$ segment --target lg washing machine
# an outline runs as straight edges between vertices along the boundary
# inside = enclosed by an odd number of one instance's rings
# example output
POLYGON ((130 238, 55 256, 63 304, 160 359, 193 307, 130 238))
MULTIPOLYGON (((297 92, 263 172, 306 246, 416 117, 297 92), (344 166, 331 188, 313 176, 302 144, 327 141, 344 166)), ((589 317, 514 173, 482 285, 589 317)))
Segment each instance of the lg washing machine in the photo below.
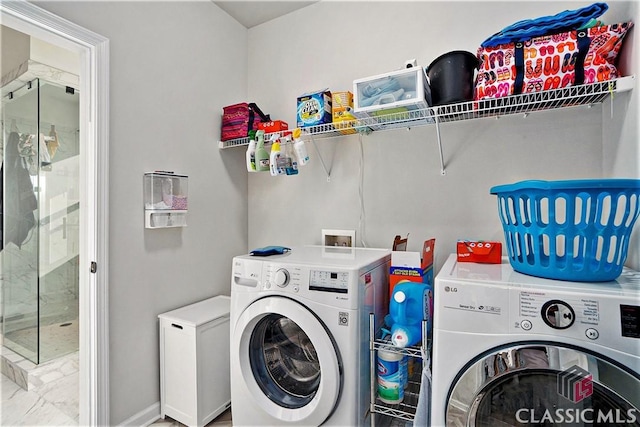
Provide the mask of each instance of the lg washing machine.
POLYGON ((370 383, 369 354, 369 313, 374 313, 381 323, 387 311, 390 250, 313 246, 294 248, 286 254, 266 257, 238 256, 233 259, 231 291, 231 392, 233 425, 250 426, 359 426, 368 424, 370 383))
POLYGON ((458 263, 453 254, 447 261, 435 279, 434 306, 431 419, 433 426, 609 426, 640 426, 640 273, 626 269, 616 281, 597 283, 582 283, 542 279, 515 272, 506 260, 501 264, 458 263))

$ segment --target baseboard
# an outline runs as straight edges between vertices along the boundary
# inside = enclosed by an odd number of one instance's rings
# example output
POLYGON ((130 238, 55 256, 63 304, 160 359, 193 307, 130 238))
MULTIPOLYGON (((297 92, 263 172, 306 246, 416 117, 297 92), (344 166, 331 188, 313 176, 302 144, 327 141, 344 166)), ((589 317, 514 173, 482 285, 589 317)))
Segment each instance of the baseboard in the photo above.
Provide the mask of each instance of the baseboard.
POLYGON ((138 427, 140 426, 145 427, 150 425, 160 418, 160 402, 158 401, 150 406, 134 415, 128 419, 119 424, 118 426, 133 426, 138 427))

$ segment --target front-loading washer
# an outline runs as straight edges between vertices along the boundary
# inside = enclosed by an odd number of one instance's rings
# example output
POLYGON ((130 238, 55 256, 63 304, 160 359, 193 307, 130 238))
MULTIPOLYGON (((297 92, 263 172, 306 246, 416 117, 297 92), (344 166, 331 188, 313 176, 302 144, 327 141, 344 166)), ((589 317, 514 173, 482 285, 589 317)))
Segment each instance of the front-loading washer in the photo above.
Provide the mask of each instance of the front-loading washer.
POLYGON ((597 283, 567 282, 539 278, 515 272, 505 259, 502 264, 459 263, 452 254, 435 279, 434 306, 431 419, 433 426, 515 426, 542 425, 585 426, 640 425, 640 273, 626 269, 616 281, 597 283))
POLYGON ((382 249, 306 246, 294 248, 285 254, 266 257, 244 255, 233 258, 231 293, 231 341, 230 346, 232 418, 234 425, 259 426, 319 426, 361 426, 369 423, 370 372, 369 361, 369 314, 374 313, 380 324, 388 310, 388 277, 391 251, 382 249))

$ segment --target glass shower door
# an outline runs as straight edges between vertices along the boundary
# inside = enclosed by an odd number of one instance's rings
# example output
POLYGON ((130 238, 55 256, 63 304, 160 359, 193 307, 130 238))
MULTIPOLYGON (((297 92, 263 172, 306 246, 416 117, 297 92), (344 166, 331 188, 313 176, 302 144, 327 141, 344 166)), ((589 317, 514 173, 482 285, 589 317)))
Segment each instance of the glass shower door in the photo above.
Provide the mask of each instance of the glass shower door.
POLYGON ((45 362, 78 350, 79 240, 79 96, 73 89, 35 78, 27 85, 3 97, 4 152, 3 175, 4 181, 3 206, 2 299, 4 345, 37 364, 45 362))
POLYGON ((4 145, 2 172, 3 183, 2 212, 2 287, 3 345, 37 364, 38 362, 38 326, 39 320, 38 285, 38 234, 37 219, 39 215, 37 198, 38 178, 38 146, 37 142, 38 102, 38 81, 33 81, 3 97, 3 133, 4 145))
POLYGON ((79 342, 79 169, 79 93, 69 88, 40 80, 40 132, 44 135, 50 163, 42 162, 39 175, 39 255, 38 259, 39 279, 39 359, 41 363, 78 350, 79 342))

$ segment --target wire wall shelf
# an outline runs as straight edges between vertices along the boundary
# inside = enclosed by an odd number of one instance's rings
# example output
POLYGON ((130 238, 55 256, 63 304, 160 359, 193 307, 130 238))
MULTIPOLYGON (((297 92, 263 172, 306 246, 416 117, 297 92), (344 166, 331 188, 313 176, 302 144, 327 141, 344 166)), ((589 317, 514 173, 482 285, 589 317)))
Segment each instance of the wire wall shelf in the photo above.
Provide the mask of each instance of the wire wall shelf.
MULTIPOLYGON (((302 128, 302 136, 309 138, 343 137, 353 134, 367 134, 374 131, 408 128, 427 125, 487 118, 497 118, 501 116, 520 114, 526 115, 533 112, 597 104, 618 92, 624 92, 632 89, 635 82, 635 75, 608 81, 524 94, 492 99, 465 102, 387 114, 363 113, 357 120, 311 126, 302 128)), ((248 137, 219 142, 219 149, 248 145, 248 137)), ((265 134, 266 142, 272 134, 265 134)), ((440 144, 439 130, 438 139, 440 144)))

